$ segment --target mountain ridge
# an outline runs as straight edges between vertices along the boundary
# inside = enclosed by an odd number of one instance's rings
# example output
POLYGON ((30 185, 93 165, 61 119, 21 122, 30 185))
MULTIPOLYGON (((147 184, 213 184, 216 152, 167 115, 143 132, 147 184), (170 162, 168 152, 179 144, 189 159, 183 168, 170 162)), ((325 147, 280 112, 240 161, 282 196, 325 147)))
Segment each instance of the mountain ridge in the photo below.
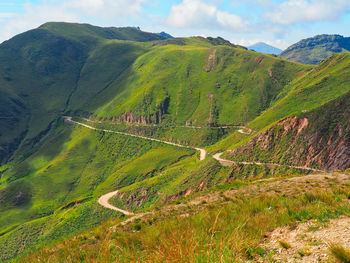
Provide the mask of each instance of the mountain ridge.
POLYGON ((322 35, 317 35, 313 37, 302 40, 296 43, 289 47, 280 54, 280 56, 286 59, 300 63, 307 64, 317 64, 328 57, 335 53, 350 52, 350 37, 346 37, 339 35, 330 35, 324 34, 322 35))

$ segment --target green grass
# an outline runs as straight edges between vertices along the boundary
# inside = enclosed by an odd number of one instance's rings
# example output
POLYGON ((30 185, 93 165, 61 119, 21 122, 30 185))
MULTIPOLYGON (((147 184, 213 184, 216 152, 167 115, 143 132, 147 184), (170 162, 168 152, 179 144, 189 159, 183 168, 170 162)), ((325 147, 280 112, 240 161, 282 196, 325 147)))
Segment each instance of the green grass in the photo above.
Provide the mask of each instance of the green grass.
MULTIPOLYGON (((230 134, 238 128, 234 127, 230 127, 226 128, 218 127, 205 127, 175 125, 167 124, 154 125, 146 124, 134 124, 130 125, 123 123, 115 121, 106 121, 99 123, 94 123, 93 126, 94 126, 100 129, 104 129, 114 131, 124 132, 132 134, 139 135, 151 138, 155 138, 170 142, 172 142, 183 145, 189 145, 197 147, 204 147, 215 143, 221 140, 230 134)), ((76 121, 92 125, 88 121, 77 117, 76 121)))
POLYGON ((348 68, 350 63, 350 54, 341 54, 339 55, 334 55, 309 72, 309 73, 291 83, 285 88, 288 92, 285 96, 276 102, 273 106, 264 112, 249 125, 252 129, 259 130, 270 125, 283 118, 300 114, 304 111, 311 111, 318 108, 323 105, 334 100, 350 91, 348 68))
POLYGON ((107 119, 123 119, 126 112, 136 121, 157 123, 162 122, 169 122, 183 125, 187 122, 196 125, 221 124, 238 124, 247 122, 258 116, 260 112, 267 108, 282 90, 284 86, 294 78, 306 71, 309 67, 286 62, 273 57, 226 46, 208 47, 198 46, 181 46, 169 45, 160 47, 155 47, 149 52, 139 57, 135 62, 128 77, 122 82, 122 86, 126 86, 129 88, 117 96, 108 104, 97 111, 97 117, 107 119), (206 68, 213 63, 211 71, 207 72, 206 68), (215 55, 216 63, 208 58, 215 55))
MULTIPOLYGON (((138 56, 146 52, 148 44, 133 41, 147 41, 163 39, 157 35, 140 31, 135 28, 101 28, 88 25, 63 23, 47 23, 41 27, 21 34, 1 44, 0 49, 1 66, 4 70, 0 73, 0 77, 2 82, 0 91, 1 97, 0 110, 1 116, 7 118, 1 118, 0 155, 0 163, 6 161, 20 145, 20 152, 31 150, 34 145, 47 134, 50 125, 66 111, 86 112, 86 110, 93 110, 105 103, 112 96, 118 92, 118 87, 111 87, 111 83, 124 73, 138 56)), ((15 155, 19 160, 22 156, 15 155)))
POLYGON ((106 134, 79 127, 71 128, 63 124, 51 136, 49 140, 34 154, 18 166, 14 166, 3 174, 9 183, 0 189, 0 200, 1 204, 0 217, 0 233, 6 234, 0 237, 0 249, 7 249, 7 244, 12 245, 5 257, 11 258, 30 248, 68 236, 83 230, 90 226, 99 224, 103 218, 100 213, 101 209, 108 214, 108 218, 112 216, 117 217, 119 213, 110 213, 98 205, 96 201, 101 194, 141 181, 156 175, 168 166, 187 156, 193 155, 195 151, 131 137, 112 134, 106 134), (85 207, 85 210, 77 210, 75 214, 67 214, 67 210, 61 208, 84 199, 91 200, 86 203, 79 204, 78 207, 85 207), (97 205, 100 212, 89 215, 91 223, 85 225, 84 216, 96 208, 97 205), (45 238, 37 238, 35 231, 43 231, 50 234, 45 234, 45 238), (21 170, 27 173, 21 180, 14 179, 21 170), (59 223, 63 216, 68 225, 74 226, 74 231, 63 224, 59 223), (27 241, 25 233, 20 230, 27 224, 26 233, 30 236, 27 241), (21 242, 13 241, 22 238, 26 238, 25 244, 22 248, 21 242), (41 221, 40 227, 32 227, 33 223, 41 221))

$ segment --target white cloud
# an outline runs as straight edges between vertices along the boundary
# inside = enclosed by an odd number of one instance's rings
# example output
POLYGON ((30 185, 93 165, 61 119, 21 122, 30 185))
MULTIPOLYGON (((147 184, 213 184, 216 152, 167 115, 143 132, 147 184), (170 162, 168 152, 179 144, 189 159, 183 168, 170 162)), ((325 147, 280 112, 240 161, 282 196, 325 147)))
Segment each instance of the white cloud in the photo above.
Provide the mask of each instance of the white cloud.
POLYGON ((170 13, 168 17, 167 22, 170 26, 184 28, 188 27, 206 29, 210 28, 219 29, 233 30, 241 32, 245 32, 250 31, 249 23, 243 19, 239 16, 225 11, 218 10, 216 6, 199 0, 183 0, 180 4, 172 6, 170 13))
POLYGON ((68 8, 71 8, 78 12, 81 12, 87 15, 92 15, 103 18, 110 17, 108 18, 114 17, 113 18, 122 16, 124 17, 137 14, 141 12, 142 8, 142 4, 148 1, 146 0, 83 0, 85 1, 79 0, 66 0, 63 5, 68 8))
POLYGON ((337 19, 341 15, 349 11, 350 5, 350 1, 348 0, 288 0, 275 7, 274 10, 266 12, 264 15, 265 18, 275 23, 284 25, 288 25, 297 23, 302 22, 308 22, 329 20, 333 20, 337 19))
POLYGON ((16 15, 14 14, 16 13, 0 13, 0 19, 5 19, 10 18, 16 15))
POLYGON ((83 20, 87 17, 94 19, 98 19, 107 23, 115 24, 123 19, 128 19, 142 12, 142 5, 149 0, 43 0, 41 4, 30 4, 30 2, 24 5, 24 12, 16 14, 10 13, 0 13, 0 42, 6 40, 15 35, 37 27, 44 23, 53 21, 76 22, 83 20))
POLYGON ((51 21, 62 21, 73 22, 77 21, 77 17, 73 14, 66 11, 66 10, 59 6, 44 5, 38 6, 33 6, 29 4, 25 4, 25 12, 22 14, 14 14, 5 21, 1 22, 0 42, 9 38, 15 35, 37 27, 46 22, 51 21))

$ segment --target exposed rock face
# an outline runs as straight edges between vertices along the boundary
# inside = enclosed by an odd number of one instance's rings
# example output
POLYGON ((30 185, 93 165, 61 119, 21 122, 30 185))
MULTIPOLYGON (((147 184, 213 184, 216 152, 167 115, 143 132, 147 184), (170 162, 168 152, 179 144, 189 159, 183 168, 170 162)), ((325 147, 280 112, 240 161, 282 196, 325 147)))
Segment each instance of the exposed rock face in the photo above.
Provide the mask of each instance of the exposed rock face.
POLYGON ((116 117, 113 118, 113 120, 130 124, 136 123, 145 125, 148 124, 160 124, 165 114, 167 114, 168 109, 170 100, 170 97, 167 97, 153 109, 150 105, 143 105, 146 109, 148 106, 147 112, 149 112, 150 113, 140 112, 142 113, 131 111, 126 112, 120 116, 116 117))
POLYGON ((236 160, 251 160, 312 167, 328 170, 345 169, 350 168, 350 111, 349 94, 344 97, 336 101, 330 103, 313 112, 303 114, 303 116, 297 117, 296 116, 287 118, 279 122, 269 129, 259 134, 245 144, 230 151, 231 159, 236 160))
POLYGON ((132 112, 126 112, 122 117, 122 121, 126 123, 133 123, 148 124, 152 122, 150 116, 138 116, 132 112))
POLYGON ((206 62, 206 66, 204 70, 206 72, 210 72, 214 70, 216 66, 217 62, 216 51, 218 50, 214 49, 213 49, 211 53, 209 55, 206 62))

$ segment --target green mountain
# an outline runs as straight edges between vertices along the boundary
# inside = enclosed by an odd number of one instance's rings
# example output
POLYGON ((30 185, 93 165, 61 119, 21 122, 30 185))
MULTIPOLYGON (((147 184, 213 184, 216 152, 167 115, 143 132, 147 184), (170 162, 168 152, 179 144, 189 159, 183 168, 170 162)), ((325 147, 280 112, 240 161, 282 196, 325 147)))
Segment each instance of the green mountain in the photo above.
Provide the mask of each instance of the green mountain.
POLYGON ((44 246, 51 245, 100 225, 107 220, 124 220, 125 214, 102 207, 97 201, 103 194, 119 191, 111 200, 115 206, 131 212, 154 211, 180 197, 210 189, 225 189, 232 180, 241 180, 236 185, 243 185, 256 178, 276 176, 286 177, 310 172, 312 168, 301 169, 296 166, 305 165, 317 169, 349 169, 349 128, 346 122, 348 118, 349 70, 350 54, 333 55, 318 66, 304 65, 284 60, 275 56, 250 51, 220 38, 164 38, 158 34, 147 33, 135 28, 102 28, 84 24, 48 23, 38 28, 19 35, 0 45, 0 162, 0 261, 16 260, 44 246), (298 125, 291 125, 288 133, 280 132, 285 121, 292 119, 308 119, 308 133, 301 132, 298 141, 314 145, 321 138, 323 143, 328 145, 323 152, 318 147, 311 153, 298 151, 292 138, 298 130, 298 125), (240 162, 230 167, 223 166, 213 155, 227 150, 224 158, 240 162), (209 151, 204 160, 199 160, 198 146, 209 151), (275 162, 279 166, 259 165, 248 161, 275 162), (274 137, 279 144, 268 143, 268 148, 264 148, 263 139, 274 143, 274 137), (317 155, 312 162, 302 162, 313 154, 317 155), (332 153, 335 157, 332 163, 326 157, 332 153), (281 156, 278 147, 289 154, 281 156), (297 159, 288 158, 298 152, 297 159))
POLYGON ((75 109, 73 93, 78 93, 84 83, 89 82, 90 91, 85 88, 83 97, 79 98, 79 103, 84 104, 106 87, 111 80, 120 74, 144 51, 141 42, 146 41, 163 39, 160 35, 141 32, 135 28, 101 28, 88 25, 57 23, 48 23, 34 30, 29 31, 4 42, 0 47, 0 61, 2 70, 0 80, 1 92, 6 94, 0 98, 6 101, 2 103, 0 123, 2 128, 0 142, 0 163, 4 163, 18 147, 31 147, 44 136, 52 122, 59 117, 68 109, 75 109), (111 66, 115 65, 113 69, 100 71, 100 76, 89 76, 90 67, 106 67, 100 63, 107 63, 111 66), (125 40, 141 41, 139 45, 127 44, 117 40, 125 40), (95 54, 103 50, 103 56, 96 61, 95 54), (95 79, 99 78, 99 83, 92 83, 91 78, 95 79), (115 58, 108 57, 112 51, 115 58))
POLYGON ((299 42, 289 47, 280 54, 281 57, 295 62, 306 64, 311 64, 315 65, 319 63, 323 60, 335 53, 349 52, 350 48, 350 38, 339 35, 317 35, 317 36, 299 41, 299 42))

